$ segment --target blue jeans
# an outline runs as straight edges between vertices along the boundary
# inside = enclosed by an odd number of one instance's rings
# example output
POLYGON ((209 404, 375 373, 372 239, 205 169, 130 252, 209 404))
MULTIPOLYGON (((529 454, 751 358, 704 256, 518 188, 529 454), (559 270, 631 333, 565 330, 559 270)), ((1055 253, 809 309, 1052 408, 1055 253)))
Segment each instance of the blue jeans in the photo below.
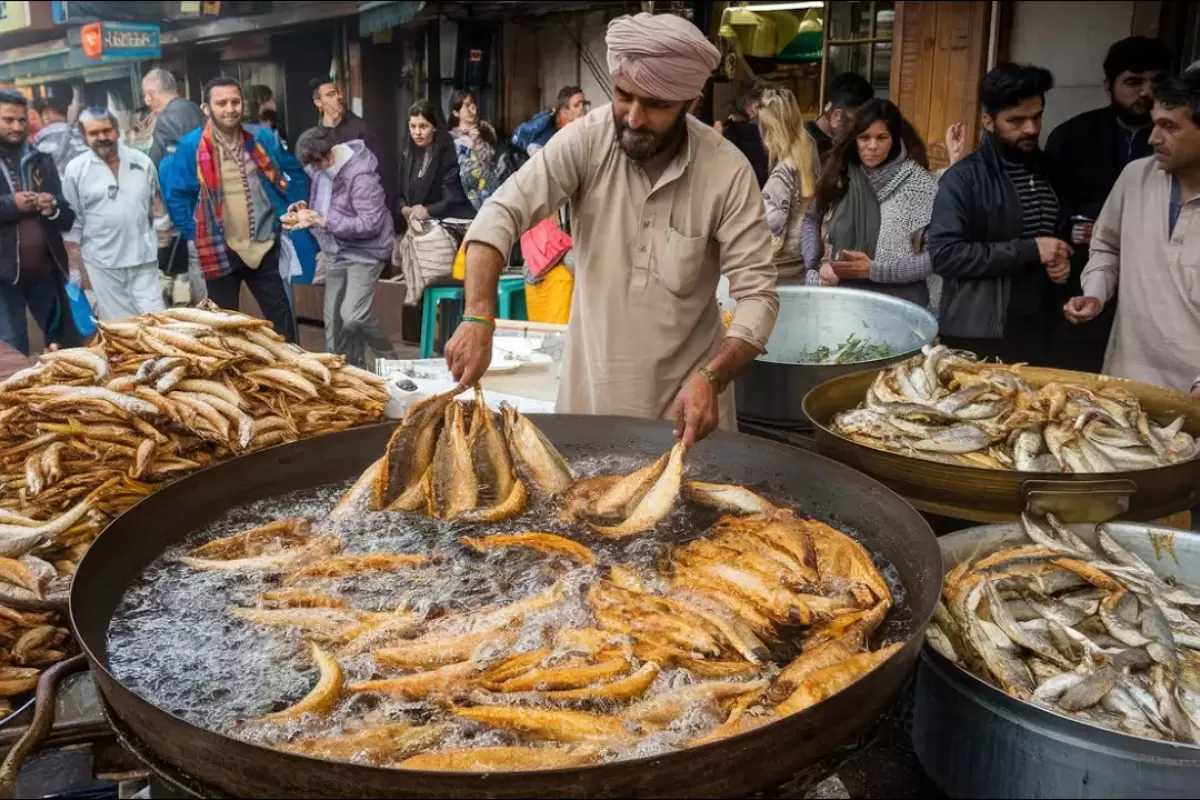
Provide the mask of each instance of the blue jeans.
POLYGON ((8 283, 0 284, 0 340, 27 356, 30 352, 26 315, 27 308, 42 331, 47 344, 55 343, 65 347, 75 346, 81 343, 70 316, 70 310, 61 294, 61 289, 55 276, 51 274, 39 280, 15 285, 8 283))

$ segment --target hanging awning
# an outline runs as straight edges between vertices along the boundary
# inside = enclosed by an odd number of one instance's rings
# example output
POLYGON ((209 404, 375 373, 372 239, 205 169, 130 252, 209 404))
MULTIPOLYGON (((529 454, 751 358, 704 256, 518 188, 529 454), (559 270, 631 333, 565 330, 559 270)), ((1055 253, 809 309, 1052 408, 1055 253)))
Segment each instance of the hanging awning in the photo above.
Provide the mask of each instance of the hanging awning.
POLYGON ((386 0, 382 2, 361 2, 359 8, 359 30, 360 36, 366 37, 378 32, 402 25, 415 19, 428 4, 419 0, 386 0))

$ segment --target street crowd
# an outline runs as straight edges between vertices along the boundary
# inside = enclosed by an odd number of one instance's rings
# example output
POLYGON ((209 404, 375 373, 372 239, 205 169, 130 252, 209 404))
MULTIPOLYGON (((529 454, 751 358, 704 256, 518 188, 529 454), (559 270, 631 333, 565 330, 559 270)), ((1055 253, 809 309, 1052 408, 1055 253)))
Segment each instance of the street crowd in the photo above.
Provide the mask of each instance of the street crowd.
POLYGON ((243 284, 281 335, 297 339, 290 281, 316 264, 325 289, 325 346, 359 365, 395 351, 372 306, 378 281, 397 267, 414 318, 425 288, 465 277, 465 312, 445 354, 456 379, 474 382, 489 368, 500 272, 523 262, 529 308, 570 326, 558 411, 671 418, 688 442, 735 423, 730 382, 765 348, 779 311, 777 284, 791 282, 883 292, 932 309, 945 344, 1003 360, 1110 374, 1200 394, 1200 67, 1171 75, 1169 52, 1156 40, 1133 36, 1111 45, 1103 66, 1111 103, 1063 122, 1040 145, 1052 74, 1036 66, 1001 63, 978 86, 983 134, 969 143, 961 121, 945 133, 949 168, 931 173, 927 146, 898 108, 853 72, 834 77, 818 118, 806 120, 790 89, 756 82, 740 95, 733 114, 709 127, 692 116, 721 56, 692 23, 674 15, 640 15, 613 20, 606 35, 613 102, 593 111, 579 86, 563 87, 555 104, 503 137, 480 115, 477 95, 455 91, 445 112, 425 99, 409 108, 405 143, 396 154, 347 108, 337 82, 323 75, 310 83, 318 123, 292 139, 279 127, 271 91, 222 76, 207 83, 199 106, 180 96, 174 75, 155 68, 142 81, 150 121, 123 135, 115 114, 88 108, 67 124, 68 99, 51 93, 33 109, 21 94, 0 90, 0 340, 28 354, 27 309, 51 343, 67 347, 82 338, 67 298, 74 247, 96 300, 95 317, 106 320, 164 308, 163 274, 193 276, 185 301, 205 295, 224 308, 237 308, 243 284), (737 305, 724 325, 714 295, 721 275, 737 305), (31 139, 27 122, 32 109, 43 125, 31 139))

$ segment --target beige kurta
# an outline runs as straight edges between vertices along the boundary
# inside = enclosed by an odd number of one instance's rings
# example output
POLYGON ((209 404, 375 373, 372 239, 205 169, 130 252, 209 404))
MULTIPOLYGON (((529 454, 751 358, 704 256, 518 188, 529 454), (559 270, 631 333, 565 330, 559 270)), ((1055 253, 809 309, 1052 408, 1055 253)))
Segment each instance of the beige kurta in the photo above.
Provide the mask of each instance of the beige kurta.
POLYGON ((1130 163, 1119 177, 1094 225, 1090 258, 1081 276, 1084 294, 1108 302, 1119 285, 1119 302, 1104 365, 1104 373, 1188 392, 1200 368, 1200 197, 1184 203, 1172 234, 1167 234, 1171 178, 1150 157, 1130 163))
MULTIPOLYGON (((570 200, 576 267, 572 311, 556 409, 561 413, 606 414, 659 418, 667 414, 681 385, 713 356, 725 334, 764 349, 778 313, 776 275, 761 196, 746 157, 717 133, 689 116, 687 144, 652 188, 647 175, 618 148, 611 106, 605 105, 564 128, 484 204, 467 234, 466 242, 484 242, 507 254, 520 234, 570 200), (721 274, 727 275, 736 310, 727 333, 722 326, 714 292, 721 274)), ((735 427, 731 391, 722 394, 722 428, 735 427)))

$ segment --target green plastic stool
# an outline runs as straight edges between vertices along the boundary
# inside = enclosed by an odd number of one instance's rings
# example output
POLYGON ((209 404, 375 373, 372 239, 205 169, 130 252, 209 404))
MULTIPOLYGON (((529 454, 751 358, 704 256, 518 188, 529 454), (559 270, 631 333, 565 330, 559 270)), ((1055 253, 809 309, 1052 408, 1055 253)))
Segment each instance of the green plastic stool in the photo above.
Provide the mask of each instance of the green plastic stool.
MULTIPOLYGON (((436 337, 437 313, 443 300, 463 301, 464 289, 458 286, 427 287, 423 294, 421 346, 421 359, 433 358, 434 341, 436 337)), ((526 320, 527 316, 525 294, 525 282, 523 276, 502 276, 499 283, 498 294, 498 318, 505 319, 526 320)))

